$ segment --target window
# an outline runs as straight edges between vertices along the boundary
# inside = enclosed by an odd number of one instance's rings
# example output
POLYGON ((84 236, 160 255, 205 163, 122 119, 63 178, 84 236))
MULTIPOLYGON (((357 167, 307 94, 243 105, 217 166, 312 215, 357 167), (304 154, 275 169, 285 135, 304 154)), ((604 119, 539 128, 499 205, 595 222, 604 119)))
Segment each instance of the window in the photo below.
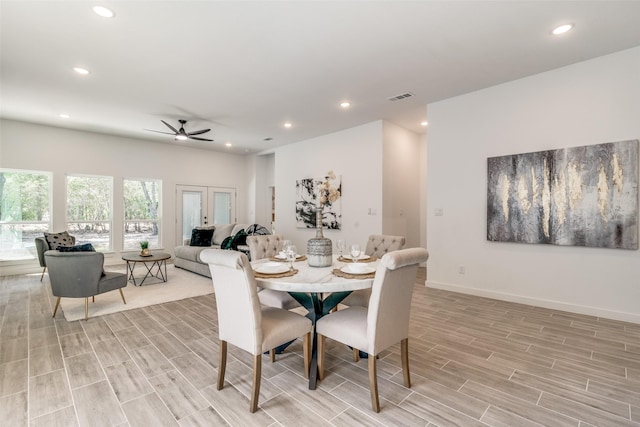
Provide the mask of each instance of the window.
POLYGON ((49 231, 51 217, 50 213, 51 205, 51 174, 44 172, 0 169, 0 261, 17 260, 27 260, 36 258, 35 245, 35 237, 42 236, 44 232, 49 231))
POLYGON ((111 227, 112 223, 112 204, 113 182, 112 177, 68 175, 67 180, 67 230, 76 237, 76 244, 91 243, 97 251, 108 251, 112 249, 111 227))
POLYGON ((125 179, 123 183, 124 201, 124 250, 140 250, 140 242, 147 241, 150 249, 156 248, 160 248, 160 205, 161 181, 155 180, 141 180, 125 179))

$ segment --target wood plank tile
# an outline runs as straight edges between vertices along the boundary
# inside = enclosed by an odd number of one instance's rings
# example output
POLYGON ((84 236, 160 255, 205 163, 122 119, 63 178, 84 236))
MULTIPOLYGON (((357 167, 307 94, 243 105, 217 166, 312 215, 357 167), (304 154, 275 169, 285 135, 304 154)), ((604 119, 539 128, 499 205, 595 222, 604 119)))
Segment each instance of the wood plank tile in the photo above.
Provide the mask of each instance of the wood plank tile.
POLYGON ((105 380, 83 387, 72 390, 80 426, 116 426, 126 421, 122 410, 108 382, 105 380))
POLYGON ((130 352, 133 360, 134 360, 147 378, 149 378, 167 371, 174 369, 169 360, 165 357, 152 345, 147 346, 135 349, 130 352))
POLYGON ((29 378, 29 413, 32 418, 38 417, 47 413, 53 412, 73 404, 65 370, 59 370, 38 376, 29 378))
POLYGON ((217 379, 217 370, 213 368, 202 360, 202 359, 191 352, 171 359, 171 361, 181 374, 199 390, 209 386, 215 386, 217 379))
POLYGON ((160 334, 149 336, 148 338, 160 351, 163 355, 169 359, 188 353, 190 350, 169 332, 165 332, 160 334))
MULTIPOLYGON (((385 425, 377 421, 370 415, 350 407, 331 420, 332 425, 339 427, 381 427, 385 425)), ((429 424, 426 427, 437 427, 429 424)))
POLYGON ((203 336, 197 331, 188 325, 184 322, 180 321, 181 322, 172 323, 164 326, 181 341, 185 343, 203 338, 203 336))
POLYGON ((221 416, 217 411, 210 406, 206 408, 201 410, 194 413, 189 416, 179 420, 180 427, 199 427, 222 426, 230 426, 221 416))
POLYGON ((64 359, 65 365, 69 380, 70 385, 72 390, 76 388, 85 386, 105 379, 102 367, 99 363, 97 358, 94 353, 86 353, 64 359))
POLYGON ((131 359, 122 363, 106 367, 105 372, 118 400, 121 402, 132 400, 153 392, 153 389, 141 371, 131 359))
POLYGON ((85 332, 91 343, 94 343, 106 340, 115 338, 115 335, 105 321, 101 318, 91 318, 82 325, 85 332))
POLYGON ((131 323, 136 326, 139 330, 143 332, 146 337, 167 332, 166 328, 156 320, 150 317, 144 317, 131 320, 131 323))
POLYGON ((26 358, 21 360, 0 365, 0 397, 4 397, 13 394, 27 391, 28 387, 28 362, 26 358))
POLYGON ((290 396, 283 393, 267 401, 262 404, 262 409, 270 414, 274 418, 278 420, 278 424, 283 426, 300 427, 320 427, 324 426, 327 427, 331 425, 329 422, 323 419, 299 402, 295 400, 290 396))
POLYGON ((114 333, 121 343, 126 349, 130 351, 142 347, 147 346, 151 343, 138 328, 134 327, 115 331, 114 333))
POLYGON ((30 366, 30 376, 35 376, 45 374, 55 370, 64 369, 64 365, 59 343, 48 346, 35 349, 30 352, 29 362, 30 366))
POLYGON ((146 427, 150 426, 159 427, 167 427, 178 426, 178 423, 160 399, 155 393, 151 393, 129 401, 123 404, 122 407, 125 413, 130 426, 133 427, 146 427))
POLYGON ((0 398, 0 418, 5 426, 27 426, 28 421, 27 416, 28 401, 27 392, 21 392, 0 398))
POLYGON ((250 403, 248 398, 231 385, 227 384, 222 390, 217 390, 215 386, 206 388, 201 391, 202 395, 207 399, 212 407, 232 426, 269 426, 277 422, 271 416, 261 409, 260 400, 258 410, 252 414, 249 410, 250 403))
POLYGON ((103 367, 107 367, 130 360, 130 356, 124 347, 123 347, 118 339, 110 339, 98 342, 92 345, 98 359, 103 367))
POLYGON ((29 427, 70 427, 79 426, 75 410, 73 406, 69 406, 59 410, 30 420, 29 427))
POLYGON ((65 358, 92 351, 89 339, 84 332, 73 333, 66 335, 60 337, 60 344, 62 349, 63 355, 65 358))
POLYGON ((599 410, 588 405, 564 398, 564 397, 544 392, 538 404, 543 407, 571 417, 577 419, 600 426, 607 427, 618 427, 625 424, 632 425, 628 415, 624 418, 599 410))
POLYGON ((126 317, 124 313, 121 312, 117 313, 108 314, 101 317, 105 321, 112 331, 115 331, 128 328, 134 326, 130 319, 126 317))
POLYGON ((165 404, 173 415, 178 420, 209 406, 208 402, 198 393, 194 386, 187 381, 178 371, 170 371, 153 377, 149 380, 160 398, 165 404))
POLYGON ((27 358, 28 356, 28 338, 2 339, 2 346, 0 346, 0 364, 8 363, 27 358))
POLYGON ((51 345, 58 345, 58 337, 57 332, 55 326, 48 327, 37 329, 31 331, 29 337, 29 349, 33 350, 34 349, 51 345))
POLYGON ((540 424, 526 419, 508 411, 499 408, 494 406, 490 406, 482 417, 481 421, 493 427, 511 427, 515 426, 522 427, 540 427, 540 424))

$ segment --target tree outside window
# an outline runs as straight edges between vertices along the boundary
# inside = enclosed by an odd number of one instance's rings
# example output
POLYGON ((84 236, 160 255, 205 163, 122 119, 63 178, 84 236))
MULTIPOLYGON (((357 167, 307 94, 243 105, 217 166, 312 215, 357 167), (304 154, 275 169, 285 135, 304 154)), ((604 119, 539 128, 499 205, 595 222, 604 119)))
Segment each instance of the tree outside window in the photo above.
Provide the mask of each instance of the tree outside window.
POLYGON ((157 180, 126 179, 123 181, 124 203, 124 242, 123 246, 124 250, 140 250, 140 242, 147 241, 150 249, 160 248, 160 207, 161 181, 157 180))
POLYGON ((0 261, 21 260, 35 259, 37 256, 35 250, 35 237, 42 236, 44 232, 49 231, 51 218, 50 212, 51 202, 51 174, 46 172, 0 169, 0 261))
POLYGON ((76 244, 91 243, 97 251, 112 251, 112 238, 111 234, 112 222, 112 204, 113 182, 112 177, 69 175, 67 179, 67 226, 69 233, 76 237, 76 244))

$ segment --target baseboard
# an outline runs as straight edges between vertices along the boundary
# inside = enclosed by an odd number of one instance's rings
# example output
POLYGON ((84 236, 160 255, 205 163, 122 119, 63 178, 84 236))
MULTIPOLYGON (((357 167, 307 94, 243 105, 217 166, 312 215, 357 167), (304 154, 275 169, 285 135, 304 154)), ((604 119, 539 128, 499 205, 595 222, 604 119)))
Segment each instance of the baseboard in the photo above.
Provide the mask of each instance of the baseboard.
POLYGON ((615 311, 594 307, 571 304, 556 301, 546 300, 517 295, 455 285, 427 280, 424 284, 428 287, 483 297, 505 301, 570 312, 580 314, 640 324, 640 314, 615 311))

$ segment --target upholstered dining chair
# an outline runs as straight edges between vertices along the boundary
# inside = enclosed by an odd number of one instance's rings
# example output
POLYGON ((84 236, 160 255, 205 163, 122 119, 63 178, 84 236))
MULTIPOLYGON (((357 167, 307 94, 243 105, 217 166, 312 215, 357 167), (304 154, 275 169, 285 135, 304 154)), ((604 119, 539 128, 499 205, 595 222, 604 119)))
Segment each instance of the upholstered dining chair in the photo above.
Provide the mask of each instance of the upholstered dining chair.
MULTIPOLYGON (((276 234, 272 235, 256 235, 248 236, 246 242, 249 248, 250 254, 250 259, 253 261, 275 256, 282 250, 284 240, 282 235, 276 234)), ((295 308, 300 307, 299 303, 287 293, 268 289, 258 288, 258 296, 260 303, 267 306, 280 308, 289 310, 295 308)))
POLYGON ((62 298, 85 298, 85 320, 88 320, 88 297, 95 301, 95 296, 100 294, 118 289, 125 305, 126 301, 122 289, 127 286, 127 275, 123 273, 103 272, 104 254, 100 252, 60 252, 56 250, 49 250, 44 254, 51 284, 52 293, 57 299, 53 313, 54 318, 62 298))
POLYGON ((324 357, 325 339, 329 338, 368 353, 368 366, 372 409, 376 412, 380 411, 377 380, 376 356, 382 351, 400 342, 401 346, 401 360, 405 387, 411 387, 409 368, 408 348, 409 320, 412 296, 419 264, 428 260, 428 251, 423 248, 410 248, 387 253, 381 259, 377 268, 373 282, 371 299, 368 307, 354 306, 327 315, 316 321, 316 327, 318 342, 318 379, 324 378, 324 357))
MULTIPOLYGON (((35 245, 39 263, 41 268, 43 268, 41 276, 40 281, 42 281, 47 268, 46 261, 44 256, 45 252, 51 249, 45 237, 35 237, 35 245)), ((75 245, 76 240, 74 236, 69 235, 71 245, 75 245)))
MULTIPOLYGON (((384 235, 369 235, 364 254, 372 257, 381 258, 387 253, 401 249, 404 247, 406 240, 404 236, 384 235)), ((342 304, 350 306, 361 306, 366 307, 368 306, 371 294, 371 289, 365 289, 363 290, 359 290, 352 293, 342 301, 342 304)))
POLYGON ((223 389, 225 375, 227 348, 228 343, 248 352, 253 355, 253 383, 250 402, 250 412, 257 411, 260 388, 262 364, 262 354, 268 351, 273 355, 272 349, 303 336, 304 373, 309 373, 312 323, 308 318, 290 311, 273 307, 261 307, 258 297, 257 287, 252 268, 247 256, 242 252, 213 249, 206 249, 201 254, 201 259, 209 265, 215 294, 218 319, 218 333, 220 342, 217 390, 223 389))

